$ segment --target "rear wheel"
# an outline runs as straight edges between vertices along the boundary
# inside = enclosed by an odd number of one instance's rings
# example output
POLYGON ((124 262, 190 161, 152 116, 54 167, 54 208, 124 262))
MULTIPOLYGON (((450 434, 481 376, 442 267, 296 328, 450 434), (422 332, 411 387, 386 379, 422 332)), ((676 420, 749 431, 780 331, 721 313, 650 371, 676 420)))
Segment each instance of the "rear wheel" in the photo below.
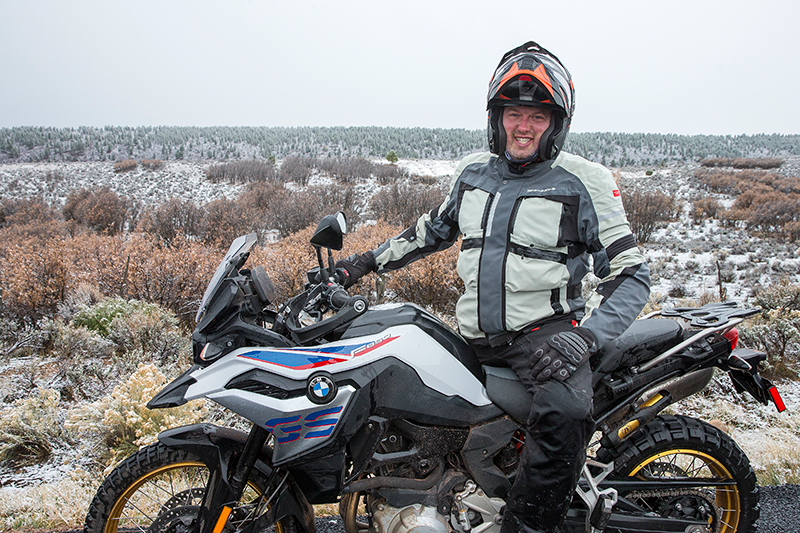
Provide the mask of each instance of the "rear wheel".
POLYGON ((624 476, 630 476, 648 480, 661 479, 690 478, 694 481, 710 480, 708 486, 633 491, 623 497, 661 516, 706 522, 708 532, 733 533, 749 533, 755 530, 754 523, 759 515, 759 496, 755 475, 745 454, 729 436, 705 422, 684 416, 659 416, 625 441, 615 450, 600 449, 597 457, 602 461, 615 460, 615 471, 624 476))
MULTIPOLYGON (((125 531, 138 531, 180 533, 189 531, 199 515, 210 471, 200 460, 186 451, 170 448, 158 442, 141 450, 118 465, 101 485, 89 508, 83 533, 115 533, 125 531)), ((241 499, 233 509, 224 530, 228 532, 239 530, 265 511, 270 504, 261 496, 270 492, 262 475, 254 470, 241 499)), ((288 518, 275 525, 274 532, 293 533, 297 530, 295 520, 288 518)))

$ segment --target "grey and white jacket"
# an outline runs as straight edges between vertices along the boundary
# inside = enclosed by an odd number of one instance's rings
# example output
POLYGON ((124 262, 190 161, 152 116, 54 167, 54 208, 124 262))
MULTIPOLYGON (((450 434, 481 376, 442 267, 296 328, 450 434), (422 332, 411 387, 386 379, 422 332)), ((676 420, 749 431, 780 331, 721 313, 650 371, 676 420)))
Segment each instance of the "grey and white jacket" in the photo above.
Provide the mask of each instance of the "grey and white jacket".
POLYGON ((594 334, 599 347, 620 334, 631 324, 646 303, 649 293, 649 270, 637 246, 624 212, 619 190, 609 170, 575 155, 561 152, 555 159, 531 165, 520 171, 513 170, 506 160, 490 153, 474 154, 463 159, 455 171, 451 191, 442 204, 419 218, 416 224, 373 251, 379 272, 397 269, 415 260, 450 246, 461 236, 462 242, 456 270, 466 286, 457 304, 456 314, 461 334, 468 338, 501 339, 554 316, 574 312, 580 319, 580 324, 594 334), (581 295, 581 282, 592 267, 601 282, 587 302, 581 295))

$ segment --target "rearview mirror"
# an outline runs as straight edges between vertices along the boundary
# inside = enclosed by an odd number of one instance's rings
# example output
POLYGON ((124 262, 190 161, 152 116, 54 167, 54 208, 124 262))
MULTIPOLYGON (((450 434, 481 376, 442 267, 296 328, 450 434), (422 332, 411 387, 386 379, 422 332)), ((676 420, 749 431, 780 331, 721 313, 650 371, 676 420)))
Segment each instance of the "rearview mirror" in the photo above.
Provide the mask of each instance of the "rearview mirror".
POLYGON ((343 245, 343 235, 347 233, 347 223, 345 214, 341 211, 333 215, 328 215, 323 218, 318 225, 310 241, 313 246, 320 248, 329 248, 337 251, 342 249, 343 245))

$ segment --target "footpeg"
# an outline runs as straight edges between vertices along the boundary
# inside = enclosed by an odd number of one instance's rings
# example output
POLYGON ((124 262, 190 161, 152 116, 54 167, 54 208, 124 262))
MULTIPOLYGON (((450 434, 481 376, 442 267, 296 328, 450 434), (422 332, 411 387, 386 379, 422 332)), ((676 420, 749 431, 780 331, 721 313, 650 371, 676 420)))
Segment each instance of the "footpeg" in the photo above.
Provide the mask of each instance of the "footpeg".
POLYGON ((593 531, 603 531, 607 525, 611 516, 614 503, 612 496, 608 494, 601 493, 593 509, 589 518, 589 522, 593 529, 593 531))

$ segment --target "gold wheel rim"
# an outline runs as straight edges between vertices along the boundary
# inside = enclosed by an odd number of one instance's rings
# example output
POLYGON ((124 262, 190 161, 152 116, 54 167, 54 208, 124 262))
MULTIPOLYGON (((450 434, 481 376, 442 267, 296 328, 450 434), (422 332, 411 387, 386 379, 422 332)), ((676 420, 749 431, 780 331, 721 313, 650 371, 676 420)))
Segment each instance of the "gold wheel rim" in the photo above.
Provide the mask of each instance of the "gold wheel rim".
MULTIPOLYGON (((679 456, 691 457, 689 475, 693 475, 705 468, 715 477, 731 480, 732 476, 725 466, 717 459, 705 453, 696 450, 686 449, 672 449, 650 456, 635 467, 628 476, 634 476, 645 467, 670 455, 676 458, 667 464, 676 464, 679 456), (702 461, 702 465, 694 462, 696 460, 702 461)), ((720 512, 720 533, 732 533, 737 531, 741 510, 741 501, 737 485, 714 488, 715 494, 715 502, 720 512)))
MULTIPOLYGON (((203 481, 202 487, 189 486, 195 483, 186 484, 185 490, 191 490, 197 488, 205 488, 205 482, 208 478, 206 465, 199 461, 182 461, 168 464, 150 471, 131 484, 115 502, 108 516, 103 533, 117 533, 119 525, 122 520, 131 520, 133 527, 142 531, 147 528, 136 525, 132 518, 123 516, 124 511, 133 496, 147 483, 171 471, 180 471, 190 469, 196 469, 205 471, 195 478, 203 481)), ((249 489, 260 495, 260 490, 253 483, 248 482, 249 489)), ((282 533, 283 529, 280 524, 276 524, 276 531, 282 533)), ((170 494, 165 490, 165 494, 170 494)))

